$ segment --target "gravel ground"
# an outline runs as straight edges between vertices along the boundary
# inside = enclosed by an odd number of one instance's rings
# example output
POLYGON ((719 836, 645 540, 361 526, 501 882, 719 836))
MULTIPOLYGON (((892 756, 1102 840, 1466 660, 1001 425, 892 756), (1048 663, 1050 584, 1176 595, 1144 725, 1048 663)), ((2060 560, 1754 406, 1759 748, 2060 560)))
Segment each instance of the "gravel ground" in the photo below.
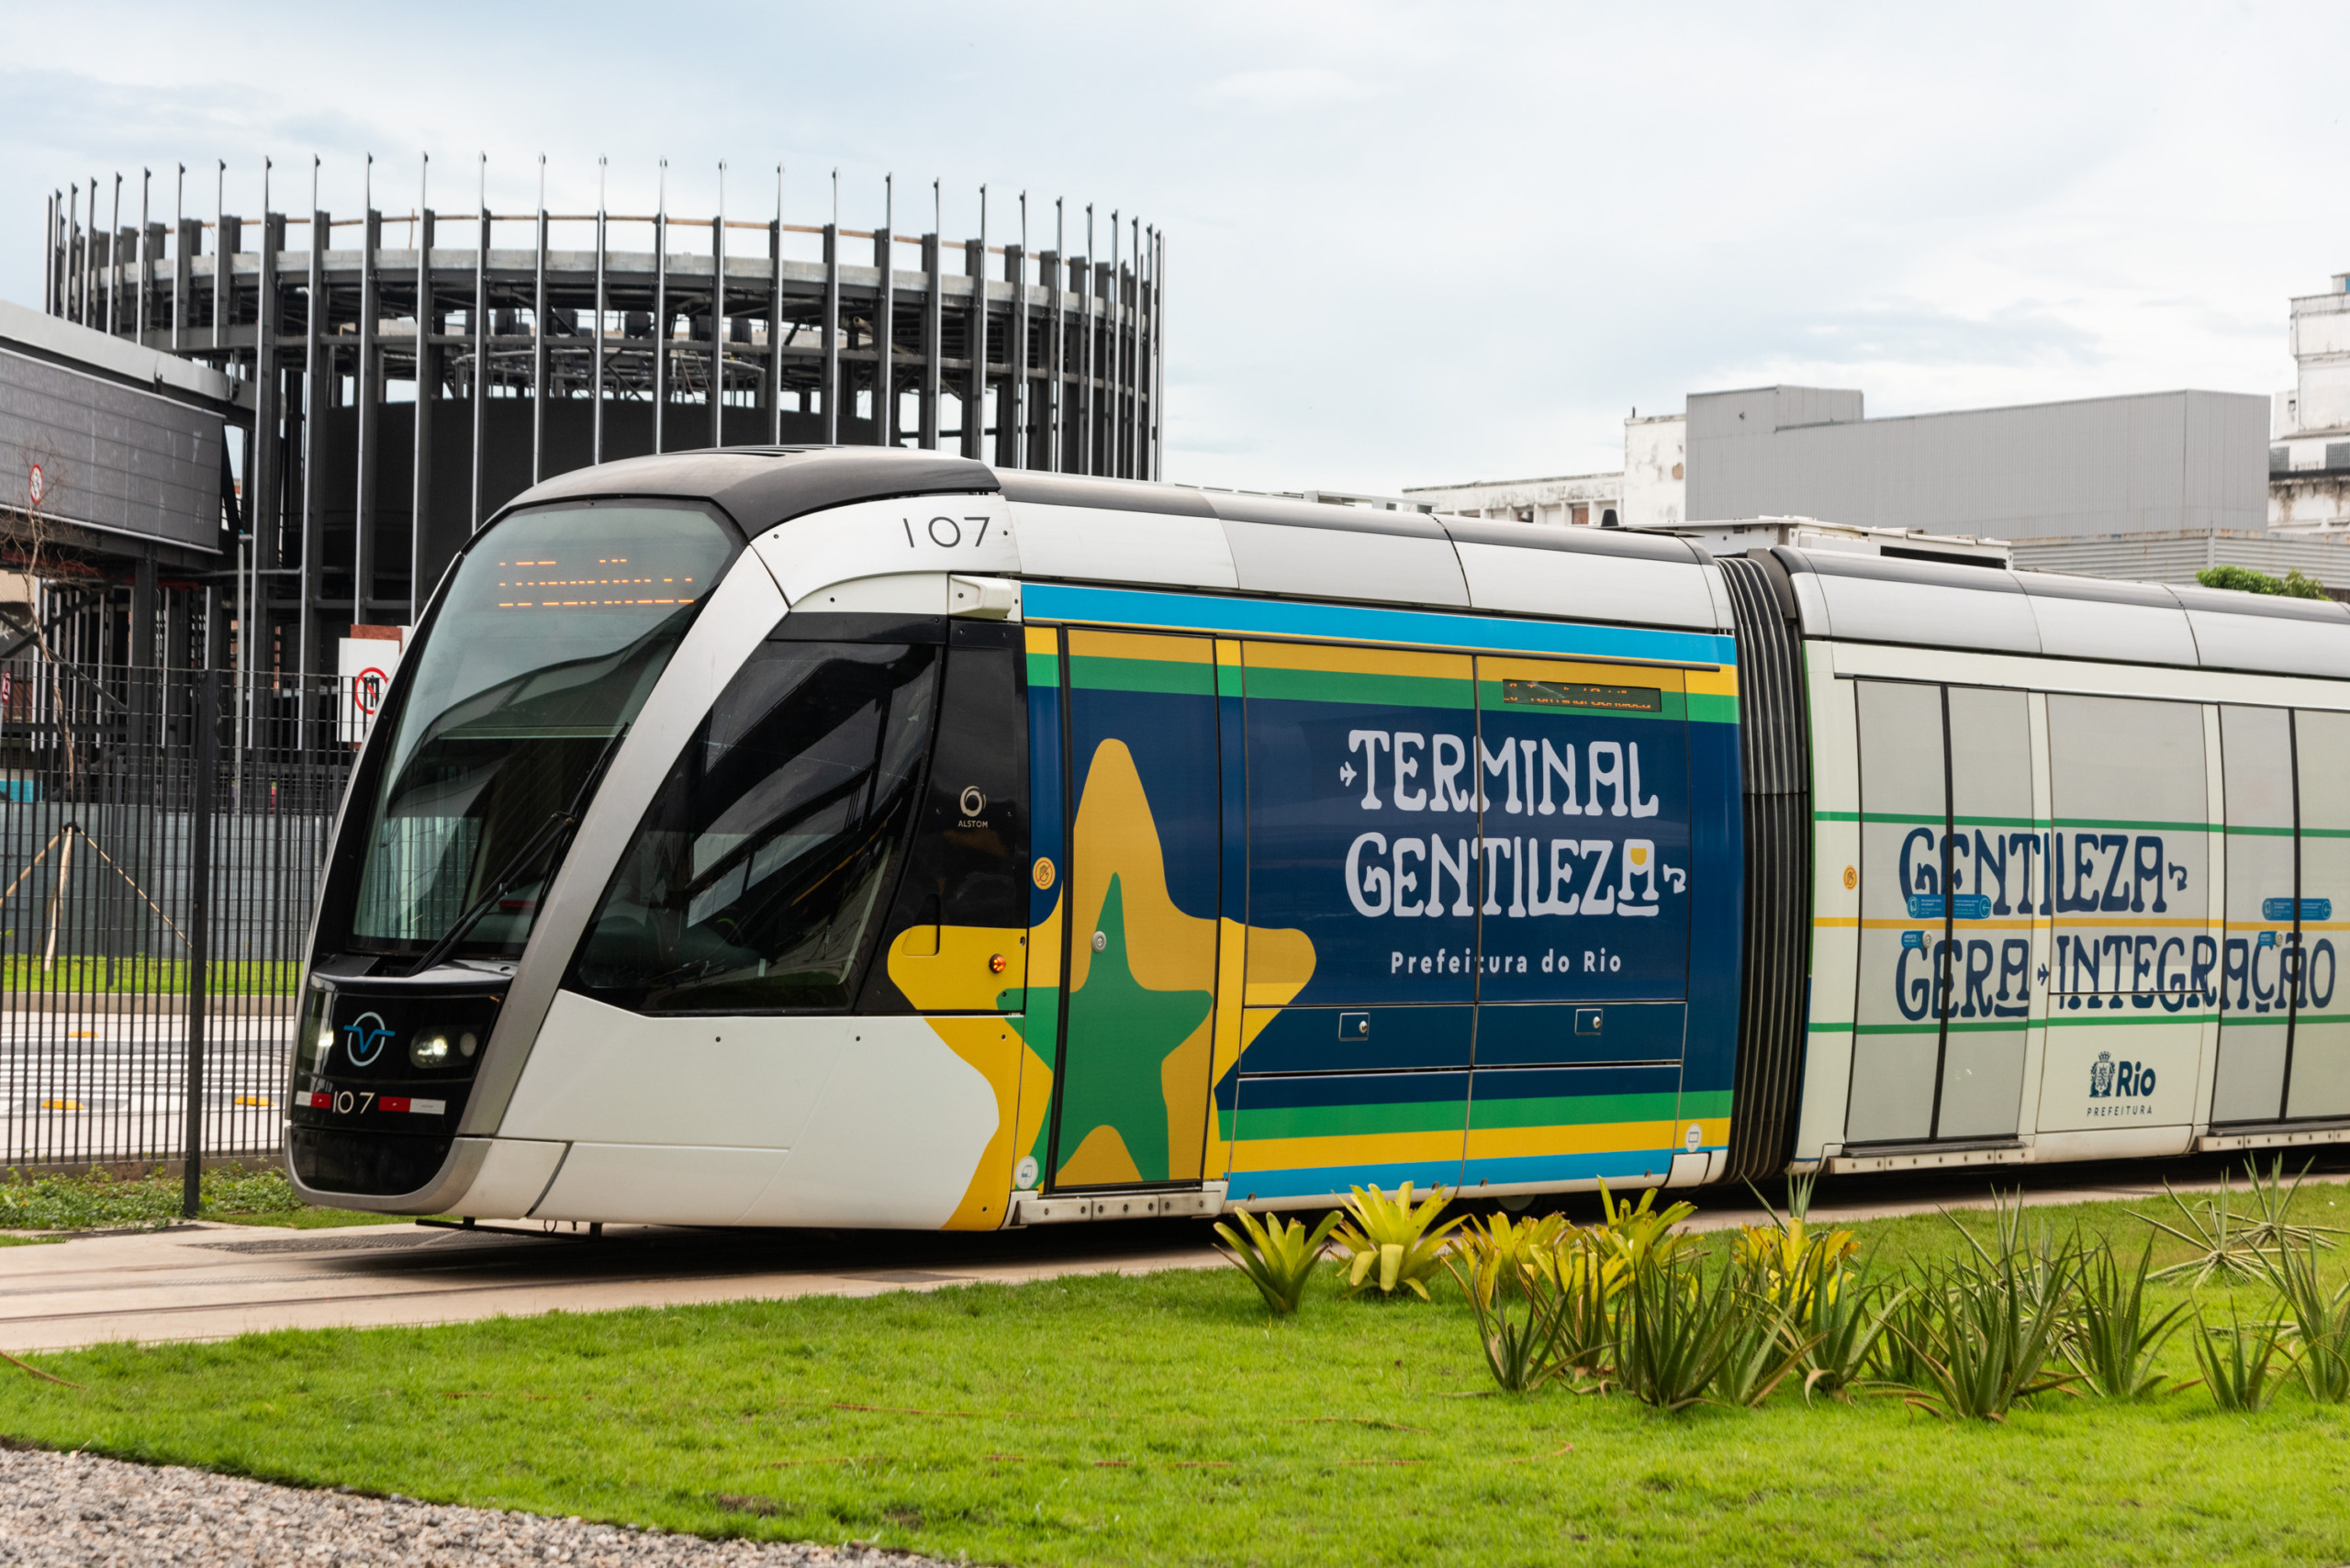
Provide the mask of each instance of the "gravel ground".
POLYGON ((936 1560, 868 1548, 720 1541, 515 1513, 292 1488, 182 1468, 154 1468, 84 1455, 0 1450, 0 1563, 12 1568, 142 1568, 163 1564, 274 1568, 278 1565, 333 1563, 334 1568, 416 1568, 519 1562, 601 1565, 676 1564, 689 1568, 925 1568, 936 1560))

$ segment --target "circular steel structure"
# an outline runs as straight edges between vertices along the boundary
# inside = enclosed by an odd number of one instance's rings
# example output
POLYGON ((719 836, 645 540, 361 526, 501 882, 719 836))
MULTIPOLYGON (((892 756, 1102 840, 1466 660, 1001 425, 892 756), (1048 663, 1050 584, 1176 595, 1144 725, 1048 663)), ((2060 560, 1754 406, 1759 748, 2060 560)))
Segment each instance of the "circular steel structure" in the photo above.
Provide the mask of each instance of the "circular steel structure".
POLYGON ((116 177, 52 196, 45 228, 44 308, 51 315, 220 367, 251 390, 242 491, 255 665, 294 674, 331 667, 330 643, 355 623, 412 622, 456 548, 504 502, 541 478, 617 458, 715 445, 832 443, 945 449, 1010 468, 1143 478, 1160 475, 1164 236, 1114 213, 1100 243, 1091 207, 1071 218, 1085 253, 989 241, 983 191, 979 235, 965 240, 787 221, 779 177, 775 216, 763 220, 647 213, 379 211, 353 218, 279 212, 152 220, 147 183, 116 177), (95 228, 103 189, 110 224, 95 228))

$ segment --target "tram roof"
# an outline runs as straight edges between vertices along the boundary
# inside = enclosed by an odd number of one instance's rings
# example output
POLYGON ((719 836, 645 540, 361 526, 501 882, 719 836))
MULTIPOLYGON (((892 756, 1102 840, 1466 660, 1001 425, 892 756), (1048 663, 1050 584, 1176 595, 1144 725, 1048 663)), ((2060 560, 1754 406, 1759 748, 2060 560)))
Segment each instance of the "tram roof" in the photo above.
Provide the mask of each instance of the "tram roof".
MULTIPOLYGON (((753 537, 797 517, 845 504, 927 494, 1001 493, 1013 504, 1197 519, 1234 536, 1235 576, 1190 586, 1405 602, 1446 603, 1502 611, 1729 629, 1729 606, 1703 546, 1665 532, 1549 527, 1197 488, 1186 486, 1002 469, 957 454, 873 447, 772 446, 706 449, 618 461, 562 475, 521 494, 511 508, 576 498, 636 496, 711 500, 753 537), (1366 556, 1416 565, 1411 575, 1348 569, 1347 554, 1318 543, 1306 556, 1337 579, 1329 586, 1301 579, 1294 566, 1253 583, 1242 539, 1265 529, 1308 529, 1357 537, 1366 556)), ((1749 553, 1776 563, 1804 635, 1816 638, 2350 678, 2350 608, 2338 603, 1782 545, 1749 553)))

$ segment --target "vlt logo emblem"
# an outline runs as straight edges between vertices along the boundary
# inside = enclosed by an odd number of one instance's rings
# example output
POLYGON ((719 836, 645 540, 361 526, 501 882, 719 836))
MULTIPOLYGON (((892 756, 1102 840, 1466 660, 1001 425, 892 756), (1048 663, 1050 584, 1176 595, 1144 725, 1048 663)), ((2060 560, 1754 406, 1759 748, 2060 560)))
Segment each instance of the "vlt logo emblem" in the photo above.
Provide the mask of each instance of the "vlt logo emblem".
POLYGON ((366 1067, 375 1059, 393 1033, 377 1014, 368 1012, 342 1026, 347 1058, 353 1067, 366 1067))

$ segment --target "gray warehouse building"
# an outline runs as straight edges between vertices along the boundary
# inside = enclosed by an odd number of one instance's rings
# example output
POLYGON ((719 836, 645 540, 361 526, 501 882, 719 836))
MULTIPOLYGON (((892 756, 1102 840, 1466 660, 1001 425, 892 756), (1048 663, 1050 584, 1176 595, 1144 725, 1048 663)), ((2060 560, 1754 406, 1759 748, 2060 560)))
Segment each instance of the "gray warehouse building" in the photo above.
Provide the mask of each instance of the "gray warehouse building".
POLYGON ((1860 391, 1771 386, 1687 398, 1684 517, 1692 521, 1785 515, 2012 541, 2020 566, 2185 582, 2199 568, 2227 561, 2280 572, 2295 566, 2350 581, 2350 554, 2332 541, 2272 536, 2268 531, 2267 398, 2186 390, 1868 420, 1860 391))
POLYGON ((2328 293, 2293 300, 2290 346, 2300 372, 2298 386, 2271 398, 2202 390, 2180 390, 1869 419, 1861 390, 1782 386, 1690 394, 1684 410, 1626 419, 1621 471, 1545 479, 1486 481, 1412 488, 1404 494, 1430 510, 1550 524, 1664 528, 1782 517, 2012 542, 2018 566, 2185 584, 2210 565, 2240 565, 2279 576, 2297 568, 2350 597, 2350 273, 2337 274, 2328 293))

